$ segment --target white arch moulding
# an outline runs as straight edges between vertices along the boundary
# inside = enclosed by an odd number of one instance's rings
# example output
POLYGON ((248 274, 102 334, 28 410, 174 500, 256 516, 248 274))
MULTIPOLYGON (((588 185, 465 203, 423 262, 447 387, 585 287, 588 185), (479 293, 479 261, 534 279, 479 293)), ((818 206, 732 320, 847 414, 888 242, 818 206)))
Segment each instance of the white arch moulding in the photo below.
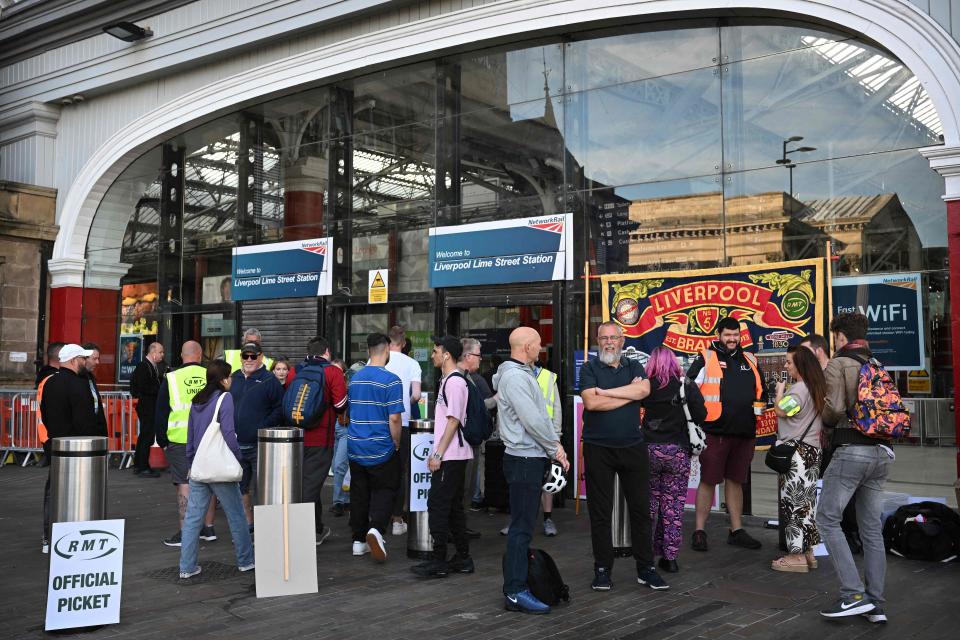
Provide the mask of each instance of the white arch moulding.
POLYGON ((933 166, 947 178, 947 197, 960 197, 960 46, 933 19, 905 0, 505 0, 371 33, 245 71, 186 94, 131 122, 105 141, 83 167, 64 198, 59 231, 50 265, 53 287, 83 286, 86 242, 95 214, 104 194, 123 169, 151 147, 196 122, 231 110, 235 105, 367 67, 480 42, 597 21, 723 9, 745 11, 775 11, 829 22, 875 41, 899 58, 917 77, 930 96, 943 125, 944 145, 923 150, 933 166))

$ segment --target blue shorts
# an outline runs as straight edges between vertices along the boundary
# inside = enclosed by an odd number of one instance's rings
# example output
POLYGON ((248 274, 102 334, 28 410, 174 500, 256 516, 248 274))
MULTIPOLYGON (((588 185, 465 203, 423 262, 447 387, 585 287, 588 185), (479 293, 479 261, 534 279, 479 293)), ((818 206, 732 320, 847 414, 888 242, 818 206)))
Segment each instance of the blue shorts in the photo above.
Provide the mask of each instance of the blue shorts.
POLYGON ((240 483, 240 490, 241 494, 247 494, 248 490, 254 494, 256 490, 257 464, 258 451, 256 445, 250 447, 240 446, 241 456, 241 465, 243 473, 240 483))

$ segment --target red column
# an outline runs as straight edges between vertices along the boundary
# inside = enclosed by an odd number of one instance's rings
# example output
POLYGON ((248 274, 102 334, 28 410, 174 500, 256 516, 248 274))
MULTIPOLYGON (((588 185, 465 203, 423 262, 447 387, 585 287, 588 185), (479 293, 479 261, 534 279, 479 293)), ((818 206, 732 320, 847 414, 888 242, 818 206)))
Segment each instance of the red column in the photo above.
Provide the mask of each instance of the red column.
MULTIPOLYGON (((953 372, 953 395, 955 413, 960 407, 960 200, 947 201, 947 220, 949 271, 951 349, 953 372)), ((960 443, 960 422, 955 417, 956 442, 960 443)), ((957 449, 957 470, 960 477, 960 449, 957 449)))
POLYGON ((101 349, 101 363, 96 372, 97 381, 102 384, 111 384, 115 382, 116 372, 115 366, 119 324, 118 308, 120 291, 116 290, 97 289, 76 287, 58 287, 50 290, 49 338, 51 342, 56 341, 71 343, 96 342, 101 349))
POLYGON ((294 191, 286 190, 284 194, 284 241, 309 239, 323 237, 323 193, 316 191, 294 191))

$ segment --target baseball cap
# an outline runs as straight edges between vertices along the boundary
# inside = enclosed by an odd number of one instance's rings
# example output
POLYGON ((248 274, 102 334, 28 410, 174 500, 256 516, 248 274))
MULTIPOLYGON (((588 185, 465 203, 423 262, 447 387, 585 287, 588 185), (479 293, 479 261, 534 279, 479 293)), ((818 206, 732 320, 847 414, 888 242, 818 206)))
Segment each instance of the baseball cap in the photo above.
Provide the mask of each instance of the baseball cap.
POLYGON ((440 346, 452 356, 455 360, 459 360, 463 351, 460 339, 448 335, 443 337, 433 336, 432 339, 434 344, 440 346))
POLYGON ((241 354, 248 353, 252 353, 258 355, 262 354, 262 349, 260 345, 253 342, 249 342, 244 344, 241 350, 241 354))
POLYGON ((89 357, 93 355, 93 351, 84 349, 79 345, 71 343, 65 345, 61 348, 57 359, 61 362, 66 362, 77 357, 89 357))

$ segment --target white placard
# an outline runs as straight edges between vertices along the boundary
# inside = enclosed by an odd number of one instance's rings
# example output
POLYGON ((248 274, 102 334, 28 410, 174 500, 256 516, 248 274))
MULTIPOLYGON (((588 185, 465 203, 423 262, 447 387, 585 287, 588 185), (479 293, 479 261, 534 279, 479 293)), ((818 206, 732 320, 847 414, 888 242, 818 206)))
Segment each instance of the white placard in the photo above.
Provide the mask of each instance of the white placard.
POLYGON ((124 520, 81 521, 53 523, 45 630, 53 630, 119 623, 122 579, 124 520))
POLYGON ((431 481, 431 473, 428 468, 427 463, 433 448, 434 437, 432 433, 411 433, 410 484, 410 512, 419 512, 427 510, 427 499, 431 481))
POLYGON ((28 353, 24 352, 9 352, 9 360, 12 362, 23 363, 27 362, 28 353))

